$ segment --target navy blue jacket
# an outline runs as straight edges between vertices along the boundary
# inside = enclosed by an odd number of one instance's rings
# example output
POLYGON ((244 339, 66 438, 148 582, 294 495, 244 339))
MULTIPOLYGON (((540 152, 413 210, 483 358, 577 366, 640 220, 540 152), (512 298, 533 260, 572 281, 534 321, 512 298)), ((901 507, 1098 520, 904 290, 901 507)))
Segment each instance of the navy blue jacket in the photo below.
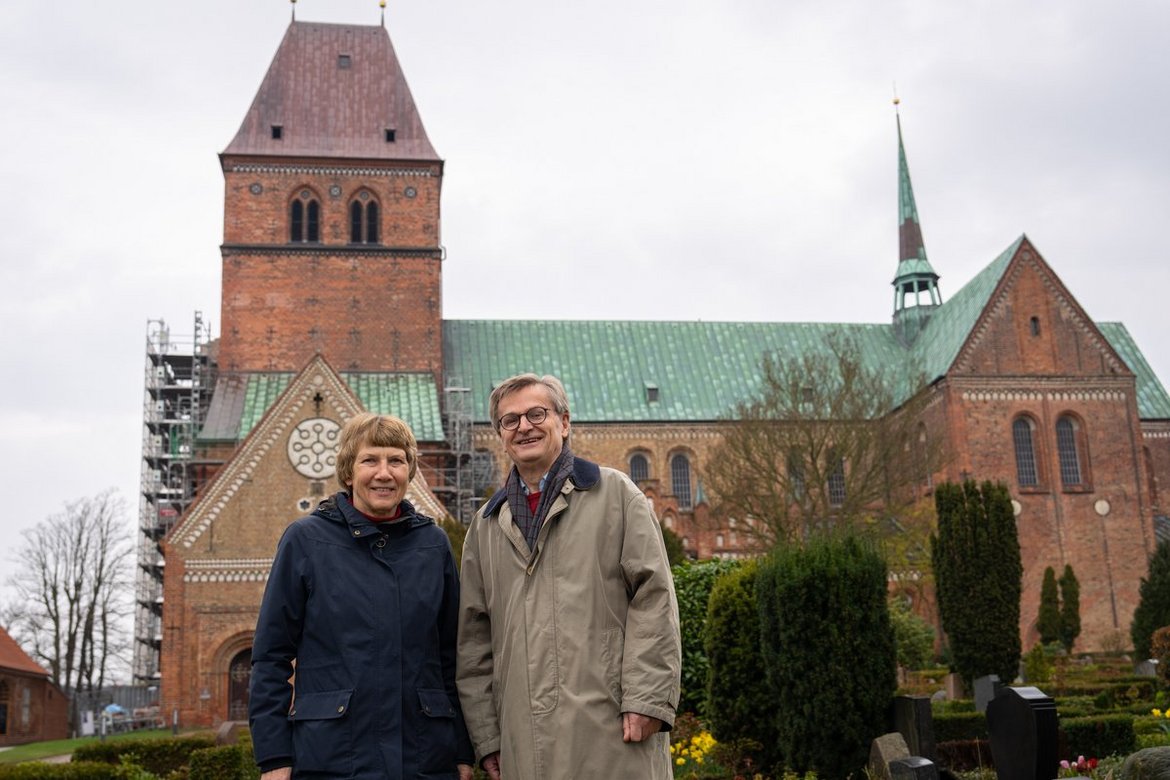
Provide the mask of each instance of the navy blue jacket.
POLYGON ((355 780, 398 780, 402 778, 457 778, 456 763, 475 763, 455 689, 455 660, 459 593, 458 574, 448 537, 436 524, 403 501, 403 517, 392 523, 373 523, 353 508, 346 493, 337 493, 308 516, 291 523, 280 541, 263 599, 253 642, 250 721, 256 761, 263 770, 292 765, 294 778, 345 778, 355 780), (295 699, 289 682, 295 658, 295 699))

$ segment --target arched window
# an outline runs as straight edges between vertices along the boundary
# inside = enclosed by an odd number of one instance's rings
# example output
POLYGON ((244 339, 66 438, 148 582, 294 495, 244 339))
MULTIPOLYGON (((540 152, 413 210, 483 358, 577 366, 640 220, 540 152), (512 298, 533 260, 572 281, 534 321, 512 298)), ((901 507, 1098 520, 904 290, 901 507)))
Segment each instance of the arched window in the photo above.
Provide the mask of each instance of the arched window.
POLYGON ((350 205, 350 243, 360 243, 375 244, 379 242, 379 208, 377 202, 373 200, 368 191, 362 191, 359 195, 350 205))
POLYGON ((289 241, 296 243, 316 243, 320 241, 320 208, 319 203, 309 189, 303 189, 290 205, 289 234, 289 241))
POLYGON ((789 453, 787 468, 790 499, 798 503, 803 502, 806 494, 806 483, 804 465, 798 452, 794 451, 789 453))
POLYGON ((1019 417, 1012 423, 1012 434, 1015 453, 1017 472, 1017 481, 1020 487, 1034 487, 1040 485, 1035 447, 1034 424, 1031 419, 1024 417, 1019 417))
POLYGON ((693 499, 691 485, 691 477, 689 459, 683 454, 677 454, 672 457, 670 462, 672 491, 677 500, 679 509, 688 510, 692 509, 693 499))
POLYGON ((1081 444, 1081 432, 1079 423, 1069 415, 1063 415, 1056 421, 1056 439, 1062 486, 1067 487, 1081 487, 1085 484, 1083 462, 1083 448, 1081 444))
POLYGON ((842 506, 846 499, 845 468, 844 459, 831 450, 828 461, 829 468, 828 479, 828 492, 830 506, 837 508, 842 506))
POLYGON ((649 462, 646 456, 641 453, 635 453, 629 457, 629 475, 632 481, 639 483, 649 479, 649 462))

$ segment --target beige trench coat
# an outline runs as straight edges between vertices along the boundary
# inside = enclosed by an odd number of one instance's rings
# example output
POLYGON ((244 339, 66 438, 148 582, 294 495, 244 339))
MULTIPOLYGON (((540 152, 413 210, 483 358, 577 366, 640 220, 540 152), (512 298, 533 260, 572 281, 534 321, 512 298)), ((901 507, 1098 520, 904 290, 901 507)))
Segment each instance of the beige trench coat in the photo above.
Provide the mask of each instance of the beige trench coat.
POLYGON ((679 695, 681 656, 677 601, 661 533, 647 499, 624 474, 577 458, 572 473, 550 510, 531 556, 501 491, 481 509, 468 531, 463 550, 457 683, 467 725, 479 760, 499 750, 504 780, 671 779, 668 733, 661 732, 640 743, 622 742, 622 711, 654 716, 672 727, 679 695))

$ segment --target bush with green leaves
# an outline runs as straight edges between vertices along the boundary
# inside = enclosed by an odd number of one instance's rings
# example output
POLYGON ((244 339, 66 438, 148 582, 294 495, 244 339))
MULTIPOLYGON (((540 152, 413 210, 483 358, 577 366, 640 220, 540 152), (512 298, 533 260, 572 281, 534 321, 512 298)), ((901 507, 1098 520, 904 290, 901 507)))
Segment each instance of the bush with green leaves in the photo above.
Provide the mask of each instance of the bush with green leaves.
POLYGON ((889 601, 889 614, 895 637, 898 666, 908 670, 918 670, 926 668, 933 661, 935 633, 929 623, 914 613, 905 599, 895 598, 889 601))
POLYGON ((182 737, 155 737, 149 738, 99 741, 80 746, 73 753, 74 761, 96 761, 119 765, 125 756, 132 758, 133 762, 145 770, 156 775, 163 776, 188 764, 191 755, 194 751, 215 746, 214 736, 208 735, 182 737))
POLYGON ((705 636, 705 648, 709 664, 706 719, 712 734, 721 744, 754 744, 754 748, 743 751, 749 754, 757 768, 770 768, 781 760, 776 751, 775 703, 767 687, 761 684, 762 659, 759 610, 755 589, 758 565, 752 561, 719 577, 711 590, 705 636))
POLYGON ((1131 637, 1136 657, 1140 659, 1151 658, 1151 638, 1155 630, 1164 626, 1170 626, 1170 541, 1159 542, 1149 562, 1148 575, 1141 580, 1139 603, 1134 613, 1131 628, 1131 637))
POLYGON ((705 711, 708 664, 703 638, 708 612, 708 602, 711 590, 717 578, 740 564, 737 560, 718 559, 696 563, 687 562, 672 568, 679 609, 682 650, 682 665, 679 713, 688 712, 704 715, 705 711))
POLYGON ((1024 678, 1029 685, 1036 685, 1047 682, 1051 679, 1054 670, 1054 666, 1044 645, 1037 643, 1024 657, 1024 678))
POLYGON ((1016 677, 1021 654, 1019 623, 1023 570, 1017 529, 1009 492, 1004 485, 985 482, 980 486, 969 480, 960 485, 942 483, 935 491, 938 531, 930 540, 939 610, 944 631, 948 634, 955 669, 969 686, 976 677, 994 673, 1007 682, 1016 677))
POLYGON ((1137 744, 1134 729, 1134 716, 1122 714, 1104 714, 1089 717, 1065 718, 1060 719, 1061 742, 1069 756, 1081 755, 1101 758, 1113 755, 1127 755, 1135 750, 1137 744))
POLYGON ((0 766, 0 780, 126 780, 126 768, 102 762, 86 761, 61 764, 40 762, 30 762, 0 766))
POLYGON ((822 778, 844 778, 863 770, 872 739, 887 731, 890 702, 896 687, 896 648, 887 608, 887 567, 882 557, 873 547, 854 536, 847 536, 810 539, 804 547, 779 547, 760 564, 756 589, 760 608, 762 652, 777 716, 777 746, 786 766, 799 772, 814 770, 822 778))
POLYGON ((260 772, 254 761, 250 743, 245 744, 229 745, 198 750, 191 754, 189 768, 189 780, 258 780, 260 772))

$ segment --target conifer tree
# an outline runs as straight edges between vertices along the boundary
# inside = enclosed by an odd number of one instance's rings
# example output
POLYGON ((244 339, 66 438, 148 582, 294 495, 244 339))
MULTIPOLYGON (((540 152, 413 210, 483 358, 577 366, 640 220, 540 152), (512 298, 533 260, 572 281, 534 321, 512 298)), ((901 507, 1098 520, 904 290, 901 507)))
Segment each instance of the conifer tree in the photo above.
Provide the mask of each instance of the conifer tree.
POLYGON ((1170 625, 1170 540, 1159 543, 1150 561, 1147 577, 1143 578, 1141 583, 1139 604, 1135 610, 1131 627, 1131 635, 1137 659, 1150 659, 1151 638, 1155 630, 1164 626, 1170 625))
POLYGON ((1041 643, 1047 645, 1060 640, 1061 618, 1061 612, 1057 580, 1053 567, 1049 566, 1045 570, 1042 584, 1037 622, 1037 629, 1041 643))
POLYGON ((1059 581, 1061 601, 1059 626, 1060 640, 1067 652, 1071 652, 1077 638, 1081 632, 1080 608, 1079 599, 1079 583, 1070 564, 1066 564, 1064 571, 1059 581))
POLYGON ((1006 682, 1015 679, 1021 654, 1019 626, 1022 567, 1017 529, 1008 491, 1005 485, 985 482, 980 486, 969 480, 961 486, 949 483, 940 484, 935 492, 939 531, 930 539, 940 617, 953 654, 955 670, 969 683, 976 677, 994 673, 1006 682))

